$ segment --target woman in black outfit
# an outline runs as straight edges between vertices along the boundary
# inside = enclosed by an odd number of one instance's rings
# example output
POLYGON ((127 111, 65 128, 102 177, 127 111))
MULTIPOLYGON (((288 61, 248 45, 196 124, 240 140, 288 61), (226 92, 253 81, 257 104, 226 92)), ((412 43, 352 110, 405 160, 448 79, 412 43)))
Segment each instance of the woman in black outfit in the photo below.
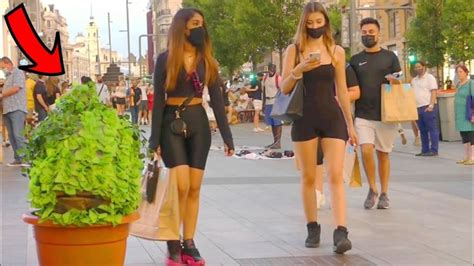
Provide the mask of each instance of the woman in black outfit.
POLYGON ((149 148, 157 152, 157 157, 161 155, 166 167, 170 168, 177 180, 179 195, 180 219, 183 224, 183 243, 178 239, 167 242, 169 256, 167 260, 167 265, 180 265, 184 263, 191 265, 204 265, 204 260, 200 255, 193 240, 195 234, 199 207, 199 198, 203 175, 211 143, 211 135, 207 116, 202 104, 202 97, 203 87, 207 85, 216 119, 225 145, 225 154, 229 156, 233 155, 234 149, 232 135, 225 114, 223 97, 218 82, 218 65, 212 54, 212 48, 202 12, 196 9, 185 8, 178 11, 173 19, 169 32, 168 50, 157 57, 154 75, 154 101, 152 127, 149 148), (176 119, 176 112, 189 96, 194 97, 180 114, 181 119, 187 124, 187 130, 185 134, 179 134, 171 129, 171 125, 176 119))
POLYGON ((310 2, 305 6, 295 38, 295 43, 290 45, 287 49, 283 71, 282 93, 289 94, 298 80, 302 79, 305 86, 305 93, 303 105, 303 117, 293 123, 291 134, 301 174, 301 187, 304 209, 307 221, 308 236, 304 245, 309 248, 319 247, 321 228, 317 221, 317 214, 315 188, 315 169, 318 140, 321 139, 321 144, 327 163, 332 200, 331 200, 336 229, 334 231, 334 252, 341 254, 351 249, 351 243, 348 238, 348 232, 346 228, 346 203, 343 179, 343 167, 346 141, 350 138, 352 145, 357 145, 357 140, 351 116, 345 73, 345 53, 343 49, 335 44, 333 39, 327 12, 321 4, 316 2, 310 2))

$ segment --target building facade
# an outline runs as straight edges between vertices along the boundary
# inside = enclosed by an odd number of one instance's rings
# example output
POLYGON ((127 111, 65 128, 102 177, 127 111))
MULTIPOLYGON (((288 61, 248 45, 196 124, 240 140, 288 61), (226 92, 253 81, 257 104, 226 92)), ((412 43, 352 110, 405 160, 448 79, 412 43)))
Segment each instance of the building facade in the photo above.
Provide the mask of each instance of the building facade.
POLYGON ((60 14, 59 10, 55 9, 54 5, 48 5, 43 8, 42 18, 41 22, 42 34, 42 39, 45 45, 51 50, 55 42, 56 32, 59 32, 63 57, 63 60, 65 73, 62 78, 71 80, 73 76, 72 63, 73 65, 73 47, 69 43, 69 36, 68 25, 66 19, 60 14))

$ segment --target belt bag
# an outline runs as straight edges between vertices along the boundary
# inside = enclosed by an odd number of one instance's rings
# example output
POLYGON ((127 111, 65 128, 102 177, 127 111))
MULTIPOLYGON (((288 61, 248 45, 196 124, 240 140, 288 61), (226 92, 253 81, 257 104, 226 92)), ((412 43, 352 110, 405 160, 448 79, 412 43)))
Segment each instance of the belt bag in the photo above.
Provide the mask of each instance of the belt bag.
POLYGON ((183 121, 180 114, 186 110, 186 106, 190 103, 194 96, 194 94, 189 96, 188 96, 182 104, 180 104, 175 112, 175 120, 171 121, 170 128, 173 134, 187 138, 187 125, 184 120, 183 121))

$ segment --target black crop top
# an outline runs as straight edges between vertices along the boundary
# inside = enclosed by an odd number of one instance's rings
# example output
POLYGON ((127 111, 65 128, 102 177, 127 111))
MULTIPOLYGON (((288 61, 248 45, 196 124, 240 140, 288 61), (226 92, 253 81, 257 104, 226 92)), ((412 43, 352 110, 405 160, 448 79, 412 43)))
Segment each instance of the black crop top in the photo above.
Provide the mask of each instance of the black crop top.
MULTIPOLYGON (((182 69, 178 77, 176 86, 174 89, 167 92, 164 85, 166 80, 166 67, 168 55, 167 51, 160 54, 156 61, 153 80, 154 80, 154 101, 151 134, 149 141, 149 148, 155 151, 160 144, 160 142, 164 109, 166 105, 166 97, 187 97, 194 93, 196 97, 202 97, 202 93, 195 93, 194 91, 193 80, 189 77, 187 77, 186 70, 182 69)), ((208 85, 209 94, 216 120, 224 142, 230 149, 234 149, 233 139, 225 112, 223 94, 217 81, 208 85)), ((205 70, 204 63, 202 60, 197 67, 197 72, 201 81, 205 80, 205 70)))

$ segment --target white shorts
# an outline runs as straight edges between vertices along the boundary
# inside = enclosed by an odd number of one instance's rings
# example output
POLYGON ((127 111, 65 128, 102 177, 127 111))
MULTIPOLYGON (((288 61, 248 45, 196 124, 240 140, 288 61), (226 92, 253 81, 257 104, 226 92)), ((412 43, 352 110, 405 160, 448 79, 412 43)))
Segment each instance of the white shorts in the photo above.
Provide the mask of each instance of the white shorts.
POLYGON ((388 153, 392 152, 393 145, 398 132, 398 124, 392 124, 384 123, 380 121, 376 121, 368 120, 360 118, 355 118, 355 129, 357 133, 360 144, 371 144, 375 145, 375 150, 383 152, 388 153))
POLYGON ((253 100, 252 102, 255 110, 262 110, 263 102, 262 100, 253 100))

